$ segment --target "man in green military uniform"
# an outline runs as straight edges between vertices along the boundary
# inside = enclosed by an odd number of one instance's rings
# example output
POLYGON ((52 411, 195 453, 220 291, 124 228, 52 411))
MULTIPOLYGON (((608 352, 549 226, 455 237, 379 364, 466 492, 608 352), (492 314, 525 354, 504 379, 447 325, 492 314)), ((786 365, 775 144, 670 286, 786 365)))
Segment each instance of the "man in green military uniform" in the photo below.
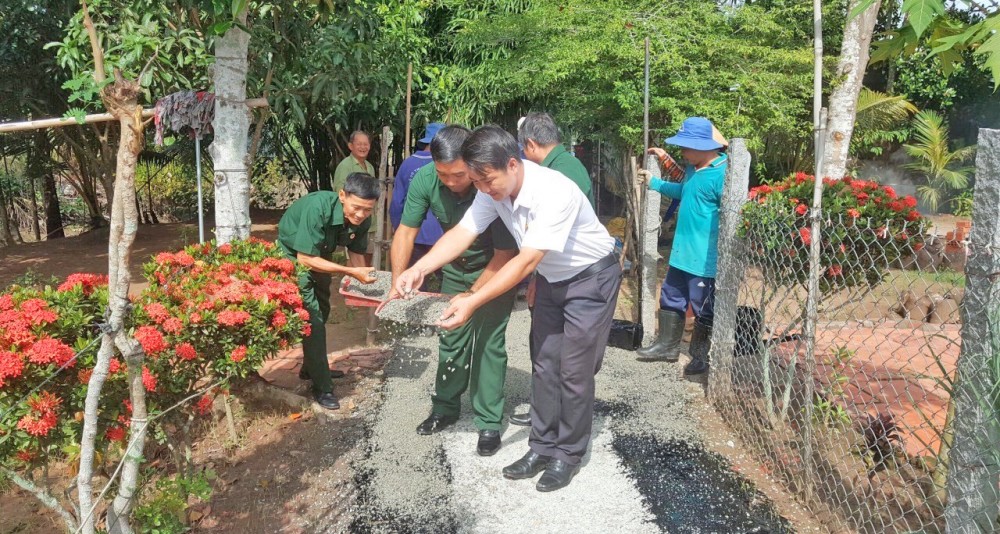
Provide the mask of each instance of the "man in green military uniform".
MULTIPOLYGON (((371 147, 370 137, 366 132, 358 130, 351 133, 348 144, 349 154, 339 163, 335 169, 332 187, 333 192, 338 192, 342 190, 349 175, 355 173, 364 173, 375 177, 375 170, 372 164, 367 160, 371 147)), ((371 264, 375 245, 374 234, 376 229, 373 224, 369 229, 368 234, 369 240, 364 253, 367 264, 371 264)))
POLYGON ((330 191, 315 191, 293 202, 279 221, 277 243, 287 257, 308 269, 299 274, 298 283, 304 307, 309 313, 309 330, 302 343, 305 375, 312 380, 312 391, 316 402, 326 409, 339 409, 339 403, 334 395, 327 356, 325 324, 329 317, 331 274, 340 274, 351 276, 364 284, 375 281, 370 277, 371 267, 367 267, 363 254, 368 243, 367 232, 373 207, 379 197, 379 185, 372 175, 361 173, 355 173, 348 176, 342 189, 337 193, 330 191), (339 245, 347 248, 349 267, 331 262, 332 254, 339 245))
MULTIPOLYGON (((429 435, 455 423, 460 413, 460 397, 466 389, 470 390, 475 425, 479 429, 478 454, 489 457, 500 449, 500 431, 504 405, 503 389, 506 375, 507 360, 505 333, 515 295, 512 290, 478 309, 469 322, 457 329, 445 333, 440 337, 438 366, 430 416, 417 427, 417 434, 429 435)), ((393 237, 391 260, 394 279, 408 267, 415 238, 429 209, 446 231, 457 225, 476 197, 470 174, 461 156, 461 146, 471 132, 462 126, 450 126, 439 131, 430 144, 433 163, 420 169, 411 181, 399 227, 393 237)), ((462 255, 443 267, 442 293, 453 295, 473 293, 494 275, 516 252, 516 242, 498 219, 462 255)))
POLYGON ((527 114, 518 129, 518 142, 522 145, 525 158, 539 165, 558 171, 578 185, 594 208, 595 202, 591 180, 588 172, 583 164, 562 146, 560 130, 550 115, 543 113, 534 112, 527 114))

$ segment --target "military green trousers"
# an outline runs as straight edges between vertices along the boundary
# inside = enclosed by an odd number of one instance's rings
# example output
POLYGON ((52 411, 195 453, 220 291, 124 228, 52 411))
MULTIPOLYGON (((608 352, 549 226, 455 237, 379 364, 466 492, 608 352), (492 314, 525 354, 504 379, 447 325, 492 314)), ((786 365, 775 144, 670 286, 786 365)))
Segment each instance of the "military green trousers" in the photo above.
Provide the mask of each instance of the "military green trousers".
POLYGON ((298 284, 304 307, 309 312, 310 335, 305 337, 302 342, 304 358, 304 368, 311 378, 313 392, 317 394, 332 393, 333 389, 327 356, 326 331, 325 326, 330 314, 331 276, 327 274, 309 271, 299 274, 298 284))
MULTIPOLYGON (((475 425, 479 430, 500 430, 504 408, 504 385, 507 367, 507 356, 505 344, 505 332, 515 298, 514 289, 479 308, 467 323, 455 330, 440 335, 438 367, 435 382, 435 393, 432 397, 432 412, 444 415, 458 416, 460 412, 460 396, 468 389, 470 393, 475 425)), ((468 290, 479 277, 482 270, 466 273, 447 265, 443 270, 442 292, 446 294, 457 294, 468 290)))

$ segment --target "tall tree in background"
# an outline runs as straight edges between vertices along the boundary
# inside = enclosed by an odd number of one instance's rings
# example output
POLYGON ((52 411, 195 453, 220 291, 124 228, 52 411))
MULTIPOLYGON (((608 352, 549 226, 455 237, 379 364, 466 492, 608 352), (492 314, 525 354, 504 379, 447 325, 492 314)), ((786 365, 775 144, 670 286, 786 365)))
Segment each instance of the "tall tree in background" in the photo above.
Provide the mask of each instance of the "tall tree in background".
POLYGON ((235 20, 220 38, 215 40, 214 88, 216 97, 213 124, 214 140, 209 148, 215 170, 215 232, 218 243, 227 243, 235 239, 244 239, 250 236, 250 186, 248 172, 249 164, 246 160, 250 122, 250 110, 245 106, 250 35, 245 29, 247 22, 247 0, 237 0, 232 3, 232 15, 235 20))
POLYGON ((881 4, 881 0, 851 0, 848 4, 849 16, 844 28, 841 50, 834 82, 835 86, 830 95, 828 103, 827 135, 824 148, 823 161, 823 175, 836 179, 842 178, 846 172, 852 136, 856 119, 858 97, 862 89, 863 79, 868 65, 871 40, 881 4))

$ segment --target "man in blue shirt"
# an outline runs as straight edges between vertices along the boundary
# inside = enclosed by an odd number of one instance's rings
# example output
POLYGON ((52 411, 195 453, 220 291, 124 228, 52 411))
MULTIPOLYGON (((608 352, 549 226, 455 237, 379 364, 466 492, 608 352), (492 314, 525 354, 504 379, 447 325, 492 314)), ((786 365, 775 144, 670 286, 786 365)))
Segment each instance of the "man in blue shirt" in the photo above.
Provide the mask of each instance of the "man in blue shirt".
MULTIPOLYGON (((389 213, 393 231, 397 229, 400 224, 404 208, 405 201, 411 181, 419 169, 432 162, 432 157, 428 147, 437 132, 446 126, 442 123, 437 122, 428 124, 423 137, 416 142, 417 151, 402 162, 396 174, 392 198, 389 208, 389 213)), ((415 240, 410 262, 410 266, 424 256, 443 234, 442 226, 429 211, 421 226, 415 240)))
MULTIPOLYGON (((693 116, 684 121, 677 135, 666 139, 665 143, 681 147, 682 156, 687 164, 683 179, 678 183, 665 181, 640 170, 640 177, 647 182, 649 188, 680 202, 676 229, 670 256, 668 272, 661 289, 658 336, 654 344, 638 351, 639 361, 678 361, 686 313, 690 304, 696 319, 689 350, 692 360, 684 369, 684 374, 700 374, 707 371, 713 315, 720 205, 728 160, 724 150, 726 144, 713 134, 716 130, 708 119, 693 116)), ((649 152, 655 154, 668 169, 670 160, 664 149, 652 148, 649 152)))

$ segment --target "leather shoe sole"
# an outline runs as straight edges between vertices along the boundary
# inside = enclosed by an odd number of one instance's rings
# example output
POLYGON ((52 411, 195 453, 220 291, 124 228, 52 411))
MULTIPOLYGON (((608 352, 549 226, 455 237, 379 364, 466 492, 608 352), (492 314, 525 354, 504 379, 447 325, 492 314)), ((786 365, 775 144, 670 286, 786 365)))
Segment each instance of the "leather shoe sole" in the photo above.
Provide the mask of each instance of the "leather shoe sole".
POLYGON ((514 425, 521 426, 531 426, 530 411, 529 413, 517 414, 512 414, 509 418, 509 422, 514 425))
POLYGON ((540 492, 549 492, 558 490, 568 486, 580 469, 580 465, 570 465, 557 460, 550 463, 536 485, 536 489, 540 492))
POLYGON ((499 431, 493 430, 483 430, 479 432, 479 437, 477 447, 477 453, 481 456, 493 456, 501 447, 501 439, 499 431))

